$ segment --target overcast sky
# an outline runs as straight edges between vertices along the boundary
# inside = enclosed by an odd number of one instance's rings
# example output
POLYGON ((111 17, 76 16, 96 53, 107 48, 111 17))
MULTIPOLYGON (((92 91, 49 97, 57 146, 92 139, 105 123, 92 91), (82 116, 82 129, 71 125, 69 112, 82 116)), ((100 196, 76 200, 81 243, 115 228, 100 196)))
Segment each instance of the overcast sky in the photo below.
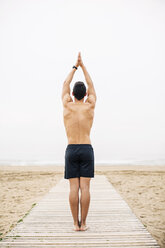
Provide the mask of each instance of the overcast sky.
MULTIPOLYGON (((67 144, 67 139, 63 122, 63 110, 61 95, 63 83, 76 61, 78 52, 81 51, 83 61, 94 83, 97 96, 97 100, 93 125, 91 132, 91 139, 95 154, 95 163, 103 162, 137 160, 152 160, 165 159, 165 42, 165 2, 156 0, 60 0, 12 0, 0 0, 0 116, 0 160, 30 160, 53 161, 59 163, 64 163, 64 155, 67 144)), ((79 66, 71 84, 71 92, 75 82, 79 80, 86 82, 84 76, 79 66)))

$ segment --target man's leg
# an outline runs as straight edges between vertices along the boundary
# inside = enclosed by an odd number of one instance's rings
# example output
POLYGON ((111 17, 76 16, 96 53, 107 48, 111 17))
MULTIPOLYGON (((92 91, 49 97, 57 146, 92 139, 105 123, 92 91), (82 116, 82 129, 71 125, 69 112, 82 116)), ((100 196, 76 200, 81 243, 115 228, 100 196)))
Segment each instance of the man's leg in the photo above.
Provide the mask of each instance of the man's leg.
POLYGON ((88 227, 86 225, 86 219, 88 212, 90 201, 90 190, 89 192, 90 186, 90 182, 91 178, 87 177, 80 177, 80 183, 81 197, 80 201, 81 209, 81 225, 80 230, 83 231, 87 230, 88 227))
POLYGON ((78 221, 79 213, 79 192, 80 178, 76 177, 78 178, 71 178, 69 179, 70 185, 69 201, 72 214, 74 222, 74 229, 75 231, 79 231, 79 219, 78 221))

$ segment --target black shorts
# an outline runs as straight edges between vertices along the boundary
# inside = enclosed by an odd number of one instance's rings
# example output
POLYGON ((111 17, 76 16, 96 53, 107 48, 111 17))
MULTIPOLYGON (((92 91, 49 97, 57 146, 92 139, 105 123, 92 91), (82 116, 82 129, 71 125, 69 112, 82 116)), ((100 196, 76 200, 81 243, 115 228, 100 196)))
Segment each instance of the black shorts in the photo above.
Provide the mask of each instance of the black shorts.
POLYGON ((91 144, 68 144, 68 145, 65 152, 65 167, 64 178, 66 179, 78 177, 94 177, 94 152, 93 148, 91 144))

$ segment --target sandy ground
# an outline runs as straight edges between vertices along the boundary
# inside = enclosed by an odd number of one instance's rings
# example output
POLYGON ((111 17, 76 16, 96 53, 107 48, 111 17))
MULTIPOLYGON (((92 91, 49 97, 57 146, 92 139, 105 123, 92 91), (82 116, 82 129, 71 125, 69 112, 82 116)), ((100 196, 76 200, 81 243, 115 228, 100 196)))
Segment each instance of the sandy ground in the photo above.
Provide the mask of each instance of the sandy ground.
POLYGON ((0 166, 0 238, 3 238, 7 232, 11 230, 17 223, 21 219, 23 218, 25 214, 29 212, 32 207, 57 183, 62 177, 61 169, 59 172, 58 168, 46 168, 42 166, 0 166))
MULTIPOLYGON (((146 228, 157 241, 161 248, 165 247, 165 166, 159 168, 155 167, 147 168, 145 166, 141 168, 120 168, 120 170, 112 170, 112 168, 109 170, 104 169, 104 174, 127 203, 134 213, 140 220, 146 228)), ((101 168, 97 172, 97 174, 102 174, 103 170, 101 168)))
MULTIPOLYGON (((95 174, 104 174, 128 204, 131 208, 135 215, 139 218, 146 228, 157 241, 161 248, 165 247, 165 166, 95 166, 95 174)), ((3 238, 7 232, 11 230, 21 218, 23 218, 38 201, 57 183, 63 178, 64 171, 64 167, 52 166, 0 166, 0 237, 3 238)))

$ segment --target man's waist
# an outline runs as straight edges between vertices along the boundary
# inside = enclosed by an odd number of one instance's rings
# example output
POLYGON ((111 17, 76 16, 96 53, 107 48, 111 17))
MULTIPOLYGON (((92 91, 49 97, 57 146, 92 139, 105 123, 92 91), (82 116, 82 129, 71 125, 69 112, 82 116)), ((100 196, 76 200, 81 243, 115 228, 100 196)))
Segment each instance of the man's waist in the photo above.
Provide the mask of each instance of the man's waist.
POLYGON ((68 144, 67 146, 69 149, 69 147, 71 148, 74 147, 72 148, 77 147, 89 147, 93 148, 92 145, 93 144, 84 144, 80 143, 82 144, 68 144))

